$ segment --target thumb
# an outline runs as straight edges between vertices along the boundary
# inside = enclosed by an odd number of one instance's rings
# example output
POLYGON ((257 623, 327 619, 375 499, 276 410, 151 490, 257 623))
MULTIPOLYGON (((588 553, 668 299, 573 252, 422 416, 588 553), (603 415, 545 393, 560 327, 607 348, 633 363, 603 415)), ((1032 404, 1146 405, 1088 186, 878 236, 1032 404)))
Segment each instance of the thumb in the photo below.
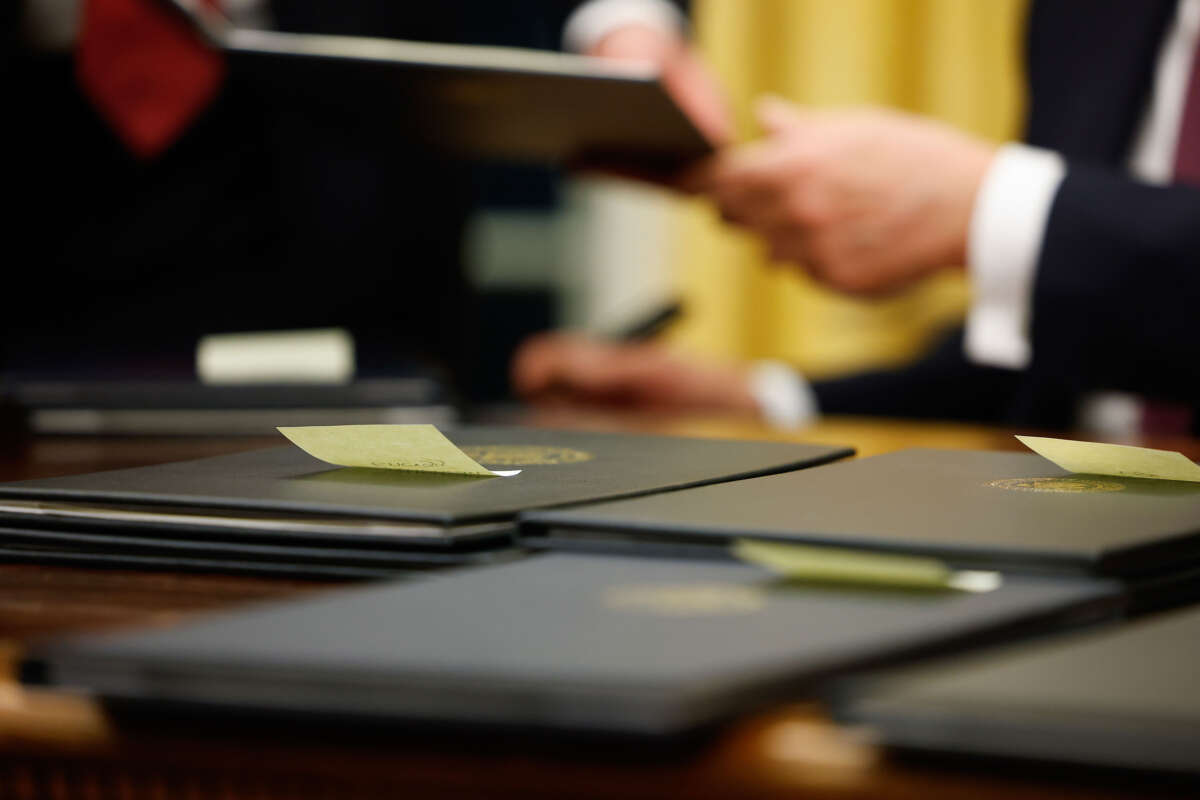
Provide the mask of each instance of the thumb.
POLYGON ((773 94, 763 95, 757 102, 755 110, 756 117, 767 133, 771 135, 780 135, 806 125, 810 118, 810 114, 799 106, 773 94))

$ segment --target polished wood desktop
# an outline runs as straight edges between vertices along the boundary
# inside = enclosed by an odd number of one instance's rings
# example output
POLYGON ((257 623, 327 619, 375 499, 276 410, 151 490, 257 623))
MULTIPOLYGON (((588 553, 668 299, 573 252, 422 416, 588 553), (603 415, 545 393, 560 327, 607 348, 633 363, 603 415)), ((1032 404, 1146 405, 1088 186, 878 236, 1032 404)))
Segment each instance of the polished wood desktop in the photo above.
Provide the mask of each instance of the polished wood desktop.
MULTIPOLYGON (((305 798, 450 797, 951 798, 1120 798, 1185 795, 1196 788, 1134 778, 1119 782, 1060 769, 1020 770, 992 765, 898 762, 880 751, 865 732, 835 727, 813 705, 786 707, 740 721, 681 751, 652 753, 496 734, 471 735, 329 725, 318 721, 269 723, 233 718, 117 719, 86 697, 19 687, 12 670, 22 645, 34 637, 56 633, 167 625, 206 612, 337 588, 337 583, 197 574, 0 564, 0 798, 305 798)), ((966 425, 835 418, 798 432, 780 432, 746 420, 575 412, 520 412, 515 421, 542 426, 641 431, 671 434, 852 444, 865 456, 914 446, 977 449, 1022 449, 1007 430, 966 425)), ((277 439, 15 437, 0 440, 0 480, 15 480, 166 462, 279 444, 277 439)), ((1124 442, 1179 450, 1200 459, 1200 440, 1167 440, 1124 442)))

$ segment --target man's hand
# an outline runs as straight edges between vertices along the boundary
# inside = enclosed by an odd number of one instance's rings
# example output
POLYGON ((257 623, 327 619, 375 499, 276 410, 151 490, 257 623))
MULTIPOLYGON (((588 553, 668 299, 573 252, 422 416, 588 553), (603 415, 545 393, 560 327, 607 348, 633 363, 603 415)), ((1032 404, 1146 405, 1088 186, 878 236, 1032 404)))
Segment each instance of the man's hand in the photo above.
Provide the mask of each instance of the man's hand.
POLYGON ((658 67, 667 90, 700 131, 717 147, 733 141, 734 127, 728 103, 717 81, 703 61, 690 45, 677 36, 646 25, 626 25, 607 34, 589 50, 588 54, 599 57, 650 62, 658 67))
POLYGON ((521 345, 510 366, 513 388, 520 396, 537 403, 552 405, 608 406, 683 411, 712 411, 754 414, 758 409, 750 388, 748 371, 741 366, 704 363, 687 359, 653 343, 610 343, 575 335, 552 333, 532 337, 521 345))
POLYGON ((805 111, 773 97, 759 104, 759 118, 769 135, 759 142, 725 151, 692 170, 681 182, 684 189, 710 195, 726 219, 756 232, 768 242, 774 259, 798 262, 818 280, 845 293, 874 294, 895 290, 936 269, 965 264, 969 223, 977 193, 995 153, 995 147, 936 122, 903 113, 880 110, 828 112, 805 111))

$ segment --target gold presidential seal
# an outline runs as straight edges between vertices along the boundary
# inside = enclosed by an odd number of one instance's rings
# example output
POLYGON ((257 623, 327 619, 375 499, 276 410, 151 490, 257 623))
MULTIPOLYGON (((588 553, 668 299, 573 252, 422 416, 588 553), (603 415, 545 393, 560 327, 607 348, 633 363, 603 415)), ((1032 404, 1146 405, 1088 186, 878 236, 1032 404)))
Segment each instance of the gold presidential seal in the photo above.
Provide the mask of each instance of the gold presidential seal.
POLYGON ((766 593, 759 588, 734 584, 714 583, 696 583, 691 584, 639 585, 610 586, 604 593, 604 605, 610 609, 628 612, 670 617, 726 616, 755 613, 767 605, 766 593))
POLYGON ((1100 493, 1122 491, 1126 488, 1125 484, 1117 481, 1071 476, 1062 477, 1013 478, 994 480, 988 483, 989 487, 1019 491, 1061 493, 1100 493))
POLYGON ((462 451, 477 462, 486 466, 524 467, 533 466, 571 464, 590 460, 594 457, 588 452, 569 448, 534 445, 475 445, 462 447, 462 451))

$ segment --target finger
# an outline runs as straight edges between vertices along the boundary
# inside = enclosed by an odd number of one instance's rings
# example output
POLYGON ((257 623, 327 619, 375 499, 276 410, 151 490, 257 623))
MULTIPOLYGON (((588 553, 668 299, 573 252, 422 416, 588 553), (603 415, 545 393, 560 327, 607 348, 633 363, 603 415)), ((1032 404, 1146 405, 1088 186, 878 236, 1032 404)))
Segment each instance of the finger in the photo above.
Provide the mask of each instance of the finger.
POLYGON ((800 267, 806 271, 813 272, 819 271, 822 265, 816 262, 811 256, 809 242, 811 237, 808 232, 792 227, 786 227, 769 231, 765 237, 768 247, 771 261, 800 267))
POLYGON ((770 137, 724 151, 715 158, 706 173, 710 186, 738 183, 777 187, 775 191, 780 191, 809 175, 817 164, 820 142, 791 138, 770 137))
POLYGON ((628 392, 631 386, 637 383, 642 372, 644 357, 642 345, 635 344, 598 342, 592 341, 588 347, 578 350, 570 361, 564 364, 559 380, 572 391, 581 397, 601 398, 620 395, 628 392))
POLYGON ((693 193, 707 194, 738 183, 764 183, 779 171, 780 165, 786 161, 787 155, 769 141, 762 140, 752 143, 726 148, 682 173, 678 179, 680 187, 693 193))
POLYGON ((588 49, 588 55, 630 62, 641 62, 657 66, 667 62, 673 54, 686 46, 678 35, 669 33, 659 27, 636 23, 620 25, 604 35, 588 49))
POLYGON ((668 91, 710 143, 718 147, 729 145, 735 139, 735 128, 731 111, 720 84, 700 58, 688 48, 682 48, 678 56, 667 61, 662 76, 662 80, 668 91))
POLYGON ((552 392, 557 393, 588 392, 610 380, 608 363, 612 360, 610 350, 615 346, 574 334, 552 333, 531 339, 514 358, 512 372, 514 389, 526 397, 552 392))
POLYGON ((755 115, 760 124, 768 134, 774 136, 799 134, 812 124, 814 117, 812 113, 774 94, 767 94, 758 99, 755 105, 755 115))
POLYGON ((570 359, 569 350, 570 346, 567 340, 559 334, 542 334, 531 338, 522 343, 513 357, 510 366, 510 381, 515 392, 521 396, 533 396, 545 392, 554 383, 563 363, 570 359))
POLYGON ((775 187, 736 184, 721 187, 712 196, 724 220, 761 232, 765 232, 777 227, 777 223, 783 215, 775 187))

